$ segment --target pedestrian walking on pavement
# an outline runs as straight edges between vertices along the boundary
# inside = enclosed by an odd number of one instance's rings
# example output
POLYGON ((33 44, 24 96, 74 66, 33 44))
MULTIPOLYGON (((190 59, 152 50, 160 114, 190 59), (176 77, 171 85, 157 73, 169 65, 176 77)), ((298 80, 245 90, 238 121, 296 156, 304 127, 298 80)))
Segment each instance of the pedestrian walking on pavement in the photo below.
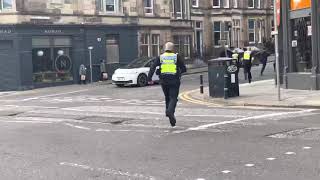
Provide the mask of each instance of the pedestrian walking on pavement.
POLYGON ((104 60, 101 60, 100 65, 100 78, 99 76, 100 80, 100 81, 104 81, 104 80, 108 79, 108 76, 106 72, 107 72, 106 69, 106 65, 104 60))
POLYGON ((252 79, 251 69, 252 65, 252 58, 251 51, 250 51, 246 48, 244 48, 243 62, 245 77, 246 75, 245 79, 248 79, 249 83, 251 83, 252 79))
POLYGON ((262 77, 263 75, 263 73, 266 67, 268 58, 270 55, 270 53, 266 51, 261 51, 263 52, 259 53, 260 59, 261 65, 262 63, 262 68, 260 74, 262 77))
POLYGON ((80 79, 79 83, 82 84, 86 84, 86 71, 87 69, 84 64, 81 64, 79 68, 79 81, 80 79))
POLYGON ((170 121, 171 126, 174 127, 176 124, 175 111, 178 100, 179 89, 181 82, 181 74, 186 72, 186 67, 181 56, 174 52, 174 44, 171 42, 167 42, 164 48, 165 52, 161 55, 155 61, 151 66, 148 76, 148 80, 149 84, 153 84, 152 77, 157 67, 159 67, 159 76, 160 82, 165 98, 166 110, 165 112, 170 121))

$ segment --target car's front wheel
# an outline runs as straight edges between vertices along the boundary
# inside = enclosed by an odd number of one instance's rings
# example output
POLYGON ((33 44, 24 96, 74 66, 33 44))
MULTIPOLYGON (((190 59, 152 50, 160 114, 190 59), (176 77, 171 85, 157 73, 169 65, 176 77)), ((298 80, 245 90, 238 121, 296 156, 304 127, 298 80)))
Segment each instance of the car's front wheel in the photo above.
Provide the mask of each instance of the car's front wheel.
POLYGON ((148 82, 147 81, 147 76, 144 74, 140 74, 138 77, 137 81, 137 85, 141 87, 142 87, 146 86, 148 82))

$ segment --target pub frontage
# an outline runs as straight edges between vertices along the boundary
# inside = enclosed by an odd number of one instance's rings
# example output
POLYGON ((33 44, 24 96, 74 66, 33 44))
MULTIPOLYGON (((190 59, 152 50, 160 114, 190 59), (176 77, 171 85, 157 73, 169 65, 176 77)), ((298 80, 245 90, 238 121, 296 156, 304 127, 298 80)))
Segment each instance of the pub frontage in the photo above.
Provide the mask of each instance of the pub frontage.
POLYGON ((277 0, 277 6, 281 11, 281 18, 279 24, 279 47, 281 72, 284 87, 290 89, 315 90, 319 90, 320 86, 320 75, 319 71, 320 57, 320 15, 319 0, 277 0))
POLYGON ((99 63, 104 60, 107 64, 108 73, 112 74, 114 70, 122 64, 126 64, 138 55, 137 28, 129 26, 124 27, 120 26, 97 26, 65 25, 39 25, 19 24, 17 25, 0 25, 0 91, 9 90, 24 90, 43 87, 72 84, 79 82, 79 65, 84 64, 87 68, 87 74, 90 75, 89 70, 89 58, 88 47, 92 46, 93 81, 99 81, 99 63))

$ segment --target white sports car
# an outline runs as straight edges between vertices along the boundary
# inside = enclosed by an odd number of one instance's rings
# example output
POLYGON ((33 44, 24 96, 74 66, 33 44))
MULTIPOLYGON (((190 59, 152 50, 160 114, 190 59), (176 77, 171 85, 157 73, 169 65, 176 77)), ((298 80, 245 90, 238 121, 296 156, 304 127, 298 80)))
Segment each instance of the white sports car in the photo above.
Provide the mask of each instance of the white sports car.
MULTIPOLYGON (((117 69, 112 76, 112 82, 119 87, 122 87, 126 85, 137 85, 141 87, 145 86, 148 84, 147 79, 148 74, 150 70, 150 68, 152 64, 156 59, 157 58, 150 58, 143 57, 136 59, 126 66, 122 68, 117 69)), ((152 78, 153 82, 157 82, 159 81, 159 77, 158 77, 155 72, 152 78)))

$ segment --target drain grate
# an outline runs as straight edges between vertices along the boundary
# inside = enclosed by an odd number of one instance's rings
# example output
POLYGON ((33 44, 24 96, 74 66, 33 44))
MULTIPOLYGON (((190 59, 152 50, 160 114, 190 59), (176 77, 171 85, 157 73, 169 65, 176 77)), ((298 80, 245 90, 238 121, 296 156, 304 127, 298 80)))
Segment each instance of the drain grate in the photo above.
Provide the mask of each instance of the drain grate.
POLYGON ((310 128, 296 129, 294 130, 286 131, 274 134, 268 135, 266 136, 271 138, 286 139, 302 139, 315 140, 319 140, 320 138, 320 128, 316 127, 312 127, 310 128))

